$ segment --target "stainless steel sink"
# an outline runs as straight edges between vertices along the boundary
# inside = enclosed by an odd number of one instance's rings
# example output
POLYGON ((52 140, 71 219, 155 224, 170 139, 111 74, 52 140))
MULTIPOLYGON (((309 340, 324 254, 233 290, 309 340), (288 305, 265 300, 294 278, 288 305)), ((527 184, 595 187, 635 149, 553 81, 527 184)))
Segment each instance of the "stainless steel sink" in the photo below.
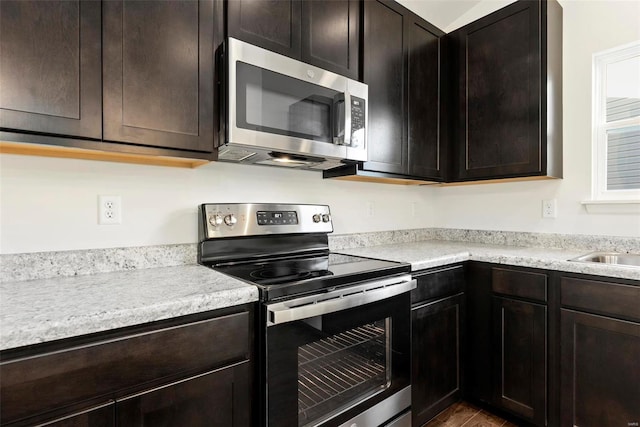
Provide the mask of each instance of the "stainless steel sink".
POLYGON ((598 263, 640 268, 640 254, 619 253, 613 252, 594 252, 571 259, 571 261, 598 263))

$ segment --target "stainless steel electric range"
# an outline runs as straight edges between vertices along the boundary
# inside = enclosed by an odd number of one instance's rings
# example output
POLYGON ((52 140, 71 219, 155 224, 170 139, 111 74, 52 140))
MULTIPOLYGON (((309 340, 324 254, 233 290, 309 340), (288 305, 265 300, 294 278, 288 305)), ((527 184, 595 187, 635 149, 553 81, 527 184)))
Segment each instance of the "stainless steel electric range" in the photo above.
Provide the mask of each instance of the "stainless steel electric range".
POLYGON ((416 286, 410 275, 409 264, 339 254, 329 251, 328 234, 333 231, 330 207, 323 205, 263 204, 204 204, 199 207, 199 233, 198 262, 258 287, 260 294, 257 333, 260 396, 259 425, 271 427, 334 426, 363 427, 382 426, 411 426, 410 350, 410 290, 416 286))

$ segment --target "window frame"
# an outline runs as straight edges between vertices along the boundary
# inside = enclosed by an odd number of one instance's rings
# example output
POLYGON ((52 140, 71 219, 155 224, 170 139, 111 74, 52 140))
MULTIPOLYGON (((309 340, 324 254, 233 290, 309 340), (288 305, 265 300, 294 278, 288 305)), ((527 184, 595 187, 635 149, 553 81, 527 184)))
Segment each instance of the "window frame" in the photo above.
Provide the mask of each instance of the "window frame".
POLYGON ((632 126, 640 126, 640 116, 610 122, 606 122, 607 78, 607 65, 640 56, 640 40, 628 44, 616 47, 593 55, 593 88, 592 147, 592 201, 640 201, 640 189, 620 190, 607 190, 607 131, 632 126))

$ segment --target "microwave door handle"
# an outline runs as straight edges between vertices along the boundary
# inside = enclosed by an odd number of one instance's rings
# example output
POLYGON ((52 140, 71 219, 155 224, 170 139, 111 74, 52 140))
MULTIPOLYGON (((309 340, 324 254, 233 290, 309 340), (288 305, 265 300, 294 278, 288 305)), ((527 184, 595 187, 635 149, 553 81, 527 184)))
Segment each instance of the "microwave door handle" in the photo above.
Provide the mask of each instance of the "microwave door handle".
POLYGON ((344 135, 346 130, 344 122, 345 118, 344 114, 340 114, 340 105, 344 106, 345 104, 344 93, 339 93, 334 96, 333 103, 333 143, 336 145, 344 145, 344 135))
POLYGON ((351 145, 352 122, 351 111, 351 96, 349 92, 345 90, 344 95, 344 107, 345 111, 344 118, 344 145, 349 146, 351 145))

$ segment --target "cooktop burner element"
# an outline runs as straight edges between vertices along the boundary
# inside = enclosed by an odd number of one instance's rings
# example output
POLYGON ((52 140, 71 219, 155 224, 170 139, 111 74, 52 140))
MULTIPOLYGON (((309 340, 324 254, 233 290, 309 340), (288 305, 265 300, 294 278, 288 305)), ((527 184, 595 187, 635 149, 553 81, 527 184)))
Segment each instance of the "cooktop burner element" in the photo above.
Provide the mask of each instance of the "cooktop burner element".
POLYGON ((267 301, 320 292, 383 276, 409 272, 411 267, 407 264, 333 253, 329 251, 327 234, 333 230, 329 207, 321 205, 221 204, 206 204, 200 206, 200 242, 198 250, 198 262, 223 273, 255 285, 260 289, 261 299, 267 301))

